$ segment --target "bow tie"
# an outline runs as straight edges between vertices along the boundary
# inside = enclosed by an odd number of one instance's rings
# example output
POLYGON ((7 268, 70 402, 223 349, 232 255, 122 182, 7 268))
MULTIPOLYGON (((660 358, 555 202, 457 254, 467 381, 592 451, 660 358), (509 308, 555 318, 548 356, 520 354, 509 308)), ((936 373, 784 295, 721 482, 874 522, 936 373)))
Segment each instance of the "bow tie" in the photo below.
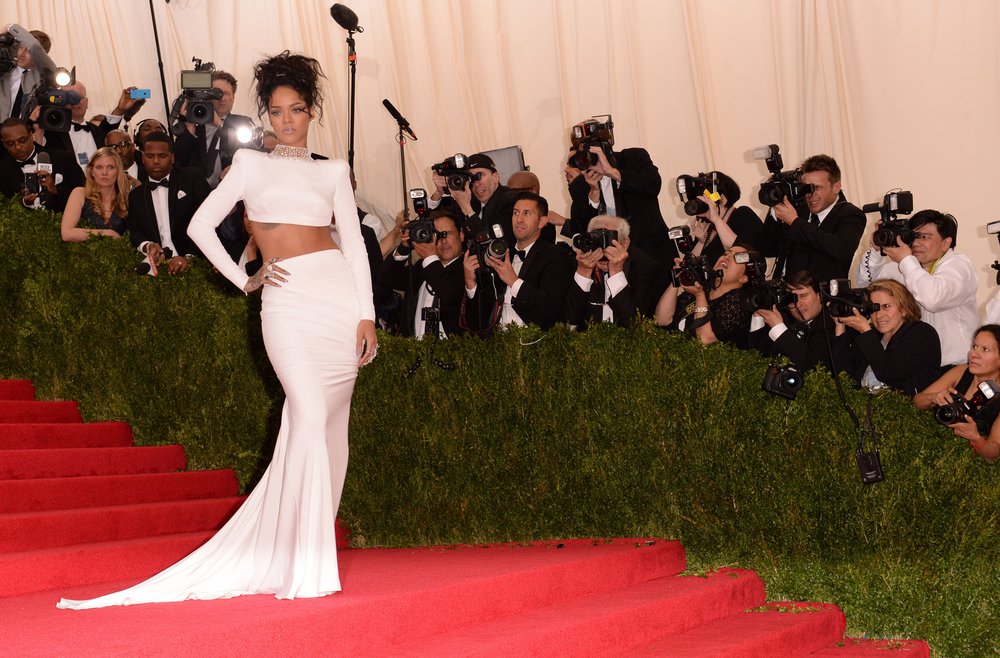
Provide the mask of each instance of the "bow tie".
POLYGON ((520 258, 521 262, 525 261, 527 250, 519 250, 515 249, 513 255, 514 258, 520 258))
POLYGON ((33 156, 23 161, 19 161, 18 164, 19 167, 23 167, 28 165, 32 165, 36 164, 33 156))
POLYGON ((169 177, 165 177, 159 181, 155 181, 149 180, 148 184, 150 192, 154 191, 160 187, 163 187, 169 189, 169 177))
POLYGON ((72 126, 73 131, 81 131, 91 132, 93 127, 89 124, 85 124, 73 123, 72 126))

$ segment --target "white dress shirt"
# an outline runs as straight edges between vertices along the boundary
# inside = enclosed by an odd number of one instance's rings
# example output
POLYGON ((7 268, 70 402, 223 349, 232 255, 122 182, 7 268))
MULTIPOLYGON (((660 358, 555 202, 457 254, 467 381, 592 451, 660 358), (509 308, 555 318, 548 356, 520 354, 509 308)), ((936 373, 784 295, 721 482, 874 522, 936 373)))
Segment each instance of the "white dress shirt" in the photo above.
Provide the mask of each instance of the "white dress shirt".
MULTIPOLYGON (((611 276, 605 275, 605 298, 602 313, 602 322, 614 322, 614 318, 613 311, 608 303, 611 298, 619 294, 629 283, 623 271, 611 276)), ((576 284, 585 293, 589 293, 594 282, 592 278, 584 277, 575 271, 573 279, 576 284)))

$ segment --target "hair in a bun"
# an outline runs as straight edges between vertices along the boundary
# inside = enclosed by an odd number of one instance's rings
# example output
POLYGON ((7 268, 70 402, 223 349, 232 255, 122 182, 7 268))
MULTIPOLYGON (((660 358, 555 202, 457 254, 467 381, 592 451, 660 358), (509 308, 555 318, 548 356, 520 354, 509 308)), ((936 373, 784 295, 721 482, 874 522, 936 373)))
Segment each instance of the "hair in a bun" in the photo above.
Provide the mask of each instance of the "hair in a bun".
POLYGON ((323 112, 322 108, 323 98, 321 83, 325 77, 319 63, 316 59, 296 54, 292 54, 287 50, 279 54, 258 62, 254 68, 259 116, 265 116, 271 97, 275 89, 280 86, 288 86, 298 92, 309 108, 317 111, 319 119, 322 119, 323 112))

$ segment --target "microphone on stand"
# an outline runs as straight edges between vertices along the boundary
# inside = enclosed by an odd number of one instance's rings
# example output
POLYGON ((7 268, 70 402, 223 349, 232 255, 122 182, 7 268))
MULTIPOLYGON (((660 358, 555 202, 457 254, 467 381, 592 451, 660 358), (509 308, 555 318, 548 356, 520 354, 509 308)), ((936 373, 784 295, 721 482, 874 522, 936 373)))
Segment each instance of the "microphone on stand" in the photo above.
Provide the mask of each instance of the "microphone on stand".
POLYGON ((388 99, 383 99, 383 105, 400 126, 400 129, 408 134, 413 141, 419 141, 414 132, 410 127, 409 123, 391 103, 388 99))
POLYGON ((337 3, 331 6, 330 11, 332 17, 338 25, 350 32, 362 32, 365 30, 358 25, 358 17, 354 11, 342 4, 337 3))

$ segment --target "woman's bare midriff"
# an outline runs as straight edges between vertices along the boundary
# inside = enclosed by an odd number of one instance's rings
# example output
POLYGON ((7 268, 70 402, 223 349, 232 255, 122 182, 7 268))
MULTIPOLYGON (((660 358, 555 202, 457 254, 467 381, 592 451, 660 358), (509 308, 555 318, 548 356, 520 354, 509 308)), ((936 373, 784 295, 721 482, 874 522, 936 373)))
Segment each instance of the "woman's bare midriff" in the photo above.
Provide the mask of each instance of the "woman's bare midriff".
POLYGON ((264 261, 274 258, 285 259, 325 250, 340 249, 331 236, 329 227, 320 227, 291 224, 256 222, 252 220, 251 225, 254 239, 264 261))

